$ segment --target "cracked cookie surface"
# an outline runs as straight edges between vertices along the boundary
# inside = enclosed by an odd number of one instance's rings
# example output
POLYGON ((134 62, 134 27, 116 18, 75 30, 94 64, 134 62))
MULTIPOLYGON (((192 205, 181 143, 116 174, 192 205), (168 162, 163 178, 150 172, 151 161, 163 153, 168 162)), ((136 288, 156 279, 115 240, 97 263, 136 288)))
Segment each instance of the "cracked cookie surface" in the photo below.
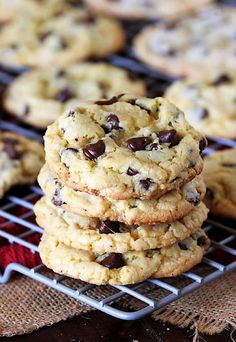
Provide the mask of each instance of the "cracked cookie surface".
POLYGON ((176 188, 189 181, 202 171, 203 163, 200 154, 206 145, 205 138, 188 124, 182 111, 163 98, 148 99, 131 95, 119 95, 107 100, 80 103, 77 107, 61 115, 55 123, 48 127, 45 137, 46 160, 50 168, 63 182, 77 190, 115 199, 128 199, 133 198, 148 199, 160 196, 168 191, 176 188))
POLYGON ((203 173, 204 179, 206 183, 207 189, 206 195, 204 201, 207 206, 212 214, 232 219, 236 219, 236 152, 236 148, 228 149, 222 151, 216 152, 206 157, 205 160, 203 173))
POLYGON ((68 108, 75 106, 80 100, 84 100, 104 98, 109 98, 114 95, 120 94, 123 91, 142 96, 146 94, 145 86, 143 81, 135 79, 132 74, 125 70, 105 63, 81 63, 79 64, 73 64, 65 68, 57 68, 34 70, 20 76, 9 86, 4 99, 4 105, 7 111, 19 117, 19 119, 27 123, 40 128, 45 128, 54 121, 68 108))
POLYGON ((176 276, 188 270, 201 261, 204 252, 208 247, 210 242, 203 230, 199 230, 190 237, 172 246, 159 249, 140 252, 133 251, 122 254, 118 253, 108 253, 100 254, 79 249, 70 248, 60 242, 54 237, 45 233, 39 245, 39 251, 43 263, 57 273, 62 274, 91 283, 99 285, 111 284, 112 285, 121 285, 137 283, 145 280, 151 277, 158 278, 176 276))
POLYGON ((0 199, 4 196, 5 192, 15 185, 30 184, 34 182, 37 178, 39 171, 42 166, 44 162, 44 152, 43 147, 40 143, 18 135, 18 134, 10 132, 0 132, 0 199))
POLYGON ((145 200, 136 199, 118 200, 113 200, 105 197, 97 196, 75 190, 65 185, 56 177, 52 174, 46 164, 40 172, 38 179, 39 183, 47 197, 51 200, 54 205, 76 214, 88 217, 97 217, 103 220, 108 220, 124 222, 128 224, 153 224, 165 222, 175 221, 187 215, 193 208, 199 204, 205 193, 205 185, 201 176, 197 177, 190 182, 186 184, 179 189, 173 190, 160 197, 159 199, 145 200))

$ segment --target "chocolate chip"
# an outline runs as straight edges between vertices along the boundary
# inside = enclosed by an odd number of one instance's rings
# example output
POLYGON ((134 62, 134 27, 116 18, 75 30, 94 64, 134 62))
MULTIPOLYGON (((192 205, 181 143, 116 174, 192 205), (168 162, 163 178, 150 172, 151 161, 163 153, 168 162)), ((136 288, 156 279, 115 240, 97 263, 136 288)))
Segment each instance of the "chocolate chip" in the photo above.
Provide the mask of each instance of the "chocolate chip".
POLYGON ((186 244, 182 242, 179 242, 178 245, 179 246, 181 250, 188 250, 188 248, 186 244))
POLYGON ((60 189, 57 188, 54 193, 52 200, 52 203, 56 206, 60 206, 66 203, 62 201, 60 197, 60 189))
POLYGON ((201 236, 197 238, 197 244, 200 246, 204 246, 205 245, 207 240, 205 236, 201 236))
POLYGON ((153 184, 153 183, 150 178, 148 178, 146 179, 140 180, 140 183, 142 187, 146 190, 148 190, 149 189, 151 184, 153 184))
POLYGON ((139 173, 139 172, 129 167, 127 171, 127 175, 132 176, 133 176, 139 173))
POLYGON ((204 138, 200 140, 199 145, 199 149, 201 154, 203 152, 207 145, 207 140, 204 136, 204 138))
POLYGON ((41 33, 39 33, 38 37, 41 42, 42 42, 50 36, 53 32, 54 31, 49 30, 41 33))
POLYGON ((209 117, 209 112, 206 108, 202 108, 201 116, 200 119, 205 119, 209 117))
POLYGON ((124 266, 125 264, 124 260, 122 256, 122 254, 116 253, 111 253, 100 262, 101 265, 110 269, 111 268, 119 268, 124 266))
POLYGON ((71 87, 66 87, 61 90, 55 95, 54 99, 62 103, 66 102, 67 101, 74 97, 74 94, 70 88, 71 87))
POLYGON ((56 76, 57 77, 64 77, 66 75, 66 71, 62 69, 61 69, 57 71, 56 76))
POLYGON ((92 144, 88 144, 83 150, 83 152, 86 158, 90 160, 95 160, 105 152, 105 143, 101 140, 100 140, 96 143, 92 144))
POLYGON ((236 167, 236 163, 224 163, 220 164, 224 167, 227 167, 232 168, 236 167))
POLYGON ((152 143, 154 144, 151 144, 147 146, 146 145, 146 149, 147 151, 160 150, 160 145, 156 143, 152 143))
POLYGON ((131 149, 133 152, 138 151, 145 150, 146 146, 151 143, 151 139, 148 137, 135 137, 137 138, 132 138, 127 140, 127 147, 131 149))
POLYGON ((232 80, 231 79, 227 74, 223 74, 219 76, 212 84, 214 86, 219 86, 219 85, 231 83, 232 80))
POLYGON ((175 144, 176 140, 175 141, 176 135, 176 130, 174 129, 170 129, 172 130, 164 130, 157 133, 157 135, 159 138, 159 142, 162 143, 168 143, 175 144))
POLYGON ((131 105, 135 105, 136 103, 136 99, 131 99, 127 102, 130 103, 131 105))
POLYGON ((210 188, 207 188, 206 191, 206 196, 209 200, 213 200, 215 196, 215 195, 214 191, 210 188))
POLYGON ((188 202, 194 205, 198 205, 200 203, 201 197, 200 199, 200 194, 196 192, 189 192, 187 196, 187 198, 188 202))
POLYGON ((19 159, 21 157, 22 153, 16 150, 16 146, 17 146, 19 142, 15 139, 6 137, 2 139, 3 145, 3 149, 7 154, 10 159, 19 159))
POLYGON ((71 109, 67 115, 67 117, 74 117, 75 115, 75 111, 72 110, 71 109))
POLYGON ((68 47, 68 43, 66 39, 64 37, 60 37, 59 41, 60 45, 61 50, 62 49, 66 49, 68 47))
POLYGON ((111 221, 107 220, 102 222, 99 228, 99 232, 103 234, 109 234, 118 233, 120 232, 119 227, 120 229, 120 223, 116 221, 111 221))
POLYGON ((117 130, 120 129, 119 124, 119 118, 114 114, 110 114, 107 118, 107 122, 108 122, 111 129, 111 130, 113 129, 117 130))
POLYGON ((24 108, 22 116, 23 115, 25 118, 30 112, 30 107, 27 103, 24 108))
POLYGON ((100 105, 110 105, 115 103, 119 101, 119 99, 125 94, 121 94, 117 96, 113 96, 111 99, 103 100, 96 101, 95 104, 100 105))

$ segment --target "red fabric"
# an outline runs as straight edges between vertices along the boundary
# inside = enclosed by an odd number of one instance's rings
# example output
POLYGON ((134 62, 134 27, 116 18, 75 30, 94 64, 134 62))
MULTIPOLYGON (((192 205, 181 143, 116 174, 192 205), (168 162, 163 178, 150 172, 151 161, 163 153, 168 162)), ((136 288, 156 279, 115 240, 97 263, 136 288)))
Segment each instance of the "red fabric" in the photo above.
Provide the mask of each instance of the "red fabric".
MULTIPOLYGON (((38 253, 33 253, 27 248, 17 244, 16 243, 10 244, 7 239, 0 237, 0 269, 3 270, 7 267, 8 264, 15 262, 27 267, 32 268, 36 266, 41 263, 41 260, 38 253)), ((29 230, 17 224, 8 224, 6 227, 2 226, 5 222, 7 222, 4 218, 0 217, 0 222, 1 230, 16 236, 29 230)), ((33 243, 34 245, 38 245, 41 235, 38 233, 36 233, 24 239, 26 241, 33 243)), ((13 215, 20 216, 29 210, 20 207, 13 215)), ((35 220, 32 218, 32 223, 35 220)), ((27 219, 27 221, 31 221, 31 220, 27 219)))

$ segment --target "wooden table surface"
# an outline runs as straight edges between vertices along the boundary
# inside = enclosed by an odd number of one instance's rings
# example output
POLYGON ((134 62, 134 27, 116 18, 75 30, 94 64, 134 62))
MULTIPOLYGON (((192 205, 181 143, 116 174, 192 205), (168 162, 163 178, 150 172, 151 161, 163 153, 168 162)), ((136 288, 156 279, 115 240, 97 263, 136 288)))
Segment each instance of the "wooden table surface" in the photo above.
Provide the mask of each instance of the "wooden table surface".
MULTIPOLYGON (((0 342, 86 342, 169 342, 189 342, 193 341, 193 331, 186 329, 181 329, 172 325, 158 321, 153 320, 150 316, 136 321, 122 321, 97 311, 94 311, 51 326, 43 328, 31 334, 27 335, 17 336, 9 338, 0 338, 0 342)), ((229 331, 225 331, 221 334, 212 336, 200 334, 199 342, 232 342, 229 331)), ((234 338, 236 341, 236 332, 234 338)))

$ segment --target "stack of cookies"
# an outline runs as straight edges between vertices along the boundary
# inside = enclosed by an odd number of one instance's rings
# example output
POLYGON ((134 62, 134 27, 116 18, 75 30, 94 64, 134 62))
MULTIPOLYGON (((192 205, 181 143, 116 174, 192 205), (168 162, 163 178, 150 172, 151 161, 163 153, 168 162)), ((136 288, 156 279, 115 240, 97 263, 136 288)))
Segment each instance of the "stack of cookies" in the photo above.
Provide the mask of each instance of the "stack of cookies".
POLYGON ((203 222, 207 216, 207 209, 201 201, 205 193, 205 187, 201 174, 203 164, 201 153, 206 144, 205 139, 187 123, 183 113, 168 101, 162 98, 149 99, 130 95, 119 95, 107 100, 103 100, 78 103, 77 107, 64 113, 48 128, 45 137, 46 163, 42 169, 38 179, 45 195, 35 206, 37 221, 45 230, 39 249, 42 260, 46 266, 59 273, 94 284, 133 284, 152 277, 156 278, 177 276, 201 261, 204 251, 209 247, 209 240, 201 228, 203 222))

